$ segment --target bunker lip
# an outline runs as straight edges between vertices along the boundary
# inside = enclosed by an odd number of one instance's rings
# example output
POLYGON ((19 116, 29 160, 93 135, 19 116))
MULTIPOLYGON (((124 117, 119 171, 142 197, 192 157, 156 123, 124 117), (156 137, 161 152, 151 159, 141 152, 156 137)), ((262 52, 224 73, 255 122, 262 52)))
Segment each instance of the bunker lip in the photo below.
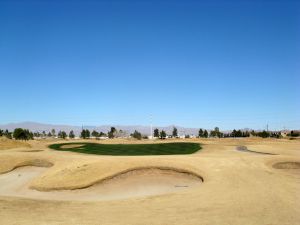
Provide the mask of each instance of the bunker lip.
POLYGON ((276 169, 300 169, 300 162, 294 161, 286 161, 282 162, 278 162, 273 164, 272 167, 276 169))
POLYGON ((203 181, 203 177, 185 171, 176 169, 151 167, 137 168, 121 172, 92 185, 84 188, 72 190, 57 190, 44 192, 36 190, 30 189, 30 181, 45 171, 45 168, 33 167, 22 167, 24 168, 19 168, 9 173, 4 174, 0 176, 0 195, 5 196, 51 200, 68 200, 91 201, 113 200, 120 199, 136 198, 167 194, 198 187, 203 181))
POLYGON ((198 179, 200 183, 204 182, 204 178, 198 174, 192 171, 187 170, 179 168, 163 166, 147 166, 143 167, 135 167, 120 171, 120 172, 105 177, 85 185, 79 186, 66 186, 46 187, 39 187, 33 186, 35 187, 29 187, 32 189, 44 192, 56 191, 75 190, 86 189, 100 184, 105 183, 117 177, 137 171, 153 170, 168 171, 183 175, 190 176, 192 176, 198 179))
POLYGON ((41 152, 45 150, 22 150, 18 152, 27 152, 25 153, 29 152, 27 153, 32 152, 41 152))
POLYGON ((248 146, 238 146, 237 145, 236 150, 243 152, 246 152, 259 154, 268 155, 277 155, 279 154, 269 153, 256 151, 250 150, 246 147, 248 146))
POLYGON ((116 178, 117 177, 130 173, 133 173, 137 171, 155 170, 159 170, 162 172, 172 172, 188 176, 192 176, 198 179, 202 182, 204 182, 204 181, 203 177, 191 171, 186 170, 172 167, 135 167, 137 168, 133 168, 126 170, 122 171, 111 176, 105 178, 89 186, 82 188, 87 188, 94 185, 99 184, 103 182, 103 183, 116 178))
POLYGON ((35 167, 48 168, 53 166, 54 164, 51 162, 47 160, 35 158, 36 159, 34 159, 27 160, 20 162, 12 167, 7 169, 8 170, 0 171, 0 175, 3 174, 5 174, 20 168, 27 167, 35 167))

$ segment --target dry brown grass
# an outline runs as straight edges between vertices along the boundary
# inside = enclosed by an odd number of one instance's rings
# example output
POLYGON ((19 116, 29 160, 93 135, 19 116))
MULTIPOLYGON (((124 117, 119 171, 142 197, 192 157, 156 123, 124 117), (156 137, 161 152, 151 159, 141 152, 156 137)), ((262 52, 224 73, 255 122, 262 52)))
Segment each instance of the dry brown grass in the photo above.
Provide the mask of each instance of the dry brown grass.
POLYGON ((31 147, 29 143, 24 141, 18 141, 10 139, 4 137, 0 137, 0 150, 4 150, 16 148, 29 148, 31 147))

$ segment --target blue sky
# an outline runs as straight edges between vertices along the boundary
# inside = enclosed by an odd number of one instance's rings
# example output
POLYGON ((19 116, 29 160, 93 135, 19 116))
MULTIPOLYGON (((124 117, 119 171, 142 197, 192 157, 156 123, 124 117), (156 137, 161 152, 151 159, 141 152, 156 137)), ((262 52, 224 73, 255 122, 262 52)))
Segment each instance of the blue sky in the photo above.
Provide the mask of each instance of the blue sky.
POLYGON ((211 128, 218 126, 222 129, 242 128, 246 127, 262 129, 269 123, 269 129, 300 128, 300 4, 295 1, 92 1, 28 1, 0 0, 0 82, 1 92, 0 123, 32 121, 58 124, 87 125, 113 124, 118 125, 148 125, 150 113, 156 126, 174 124, 182 126, 211 128))

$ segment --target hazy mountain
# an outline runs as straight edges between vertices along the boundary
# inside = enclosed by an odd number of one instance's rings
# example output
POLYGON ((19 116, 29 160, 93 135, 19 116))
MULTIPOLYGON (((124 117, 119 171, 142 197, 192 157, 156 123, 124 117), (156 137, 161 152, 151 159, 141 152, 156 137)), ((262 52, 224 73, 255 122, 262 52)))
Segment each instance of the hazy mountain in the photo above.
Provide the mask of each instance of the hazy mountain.
MULTIPOLYGON (((47 124, 32 122, 22 122, 20 123, 11 123, 0 125, 0 129, 4 130, 5 128, 12 132, 16 128, 21 128, 28 129, 34 132, 40 132, 44 131, 47 133, 54 129, 55 129, 56 133, 60 130, 66 131, 67 133, 72 130, 74 131, 75 135, 79 135, 82 129, 82 126, 60 125, 47 124)), ((128 126, 124 125, 103 125, 99 126, 84 126, 83 129, 89 129, 90 131, 95 130, 99 132, 108 132, 112 126, 119 130, 123 130, 128 134, 132 133, 136 130, 146 135, 150 135, 150 126, 132 125, 128 126)), ((199 128, 188 128, 177 126, 170 125, 170 126, 163 127, 157 126, 153 126, 153 131, 156 127, 160 130, 166 130, 167 134, 171 134, 174 126, 178 129, 178 134, 181 135, 189 134, 190 135, 197 135, 199 128)))

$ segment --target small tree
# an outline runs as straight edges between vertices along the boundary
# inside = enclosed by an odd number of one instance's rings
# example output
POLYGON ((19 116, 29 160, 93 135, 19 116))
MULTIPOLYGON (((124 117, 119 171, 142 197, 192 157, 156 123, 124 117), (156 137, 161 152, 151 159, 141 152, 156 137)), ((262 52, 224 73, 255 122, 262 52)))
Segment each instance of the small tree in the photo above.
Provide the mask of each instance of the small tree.
POLYGON ((201 129, 199 129, 199 131, 198 136, 201 137, 199 138, 204 137, 204 131, 201 129))
POLYGON ((35 137, 40 137, 42 135, 38 132, 36 132, 32 135, 35 137))
POLYGON ((13 137, 17 140, 27 140, 26 137, 26 135, 23 129, 21 128, 16 128, 13 133, 13 137))
POLYGON ((95 130, 93 130, 91 135, 96 138, 99 137, 99 133, 95 130))
POLYGON ((176 127, 173 128, 172 136, 174 137, 178 137, 178 131, 176 127))
POLYGON ((220 138, 224 137, 224 134, 222 132, 218 132, 217 134, 218 138, 220 138))
POLYGON ((75 135, 73 130, 72 129, 69 133, 69 138, 71 139, 75 138, 75 135))
POLYGON ((111 128, 110 132, 114 133, 118 132, 117 131, 115 127, 111 127, 111 128))
POLYGON ((13 133, 13 137, 17 140, 26 140, 33 139, 33 133, 28 130, 29 129, 16 128, 13 133))
POLYGON ((86 139, 86 130, 84 128, 81 132, 80 137, 84 139, 86 139))
POLYGON ((48 137, 52 137, 52 135, 49 131, 47 135, 48 137))
POLYGON ((214 130, 217 134, 218 133, 220 132, 219 127, 215 127, 214 130))
POLYGON ((114 134, 113 133, 109 131, 108 134, 108 138, 113 139, 114 138, 114 134))
POLYGON ((232 138, 233 137, 237 137, 237 131, 234 129, 231 133, 232 138))
POLYGON ((0 129, 0 136, 3 136, 4 132, 4 131, 0 129))
POLYGON ((55 137, 56 135, 55 129, 52 129, 51 132, 52 136, 55 137))
POLYGON ((99 135, 99 137, 103 137, 107 136, 104 132, 100 132, 99 135))
POLYGON ((86 138, 89 139, 90 137, 90 132, 87 128, 86 130, 86 138))
POLYGON ((224 135, 220 132, 218 127, 215 127, 214 130, 210 131, 210 136, 213 137, 219 137, 219 138, 223 136, 224 135))
POLYGON ((240 130, 236 131, 236 137, 242 137, 243 135, 242 136, 242 131, 239 129, 240 130))
POLYGON ((208 131, 206 130, 204 130, 203 136, 204 138, 208 138, 208 131))
POLYGON ((58 138, 63 138, 64 140, 67 136, 66 132, 64 131, 59 131, 58 134, 58 138))
POLYGON ((258 133, 258 136, 264 138, 266 138, 270 136, 269 132, 268 132, 264 130, 263 131, 258 133))
POLYGON ((62 131, 61 134, 61 138, 65 139, 67 136, 66 132, 64 131, 62 131))
POLYGON ((25 137, 26 135, 26 140, 30 140, 31 139, 32 141, 33 137, 33 133, 28 130, 29 129, 24 129, 25 137))
POLYGON ((84 139, 86 139, 90 138, 90 131, 87 129, 83 129, 81 132, 80 137, 84 139))
POLYGON ((160 135, 160 139, 165 139, 166 137, 166 132, 163 130, 161 131, 159 137, 160 135))
POLYGON ((156 129, 154 129, 154 137, 159 137, 159 131, 156 127, 156 129))
POLYGON ((142 137, 141 133, 136 130, 135 130, 133 134, 131 134, 132 137, 137 139, 140 140, 142 139, 142 137))
POLYGON ((115 127, 111 127, 111 129, 108 133, 108 137, 112 139, 113 138, 115 137, 115 134, 117 131, 115 127))
POLYGON ((7 130, 9 129, 6 129, 4 133, 4 136, 9 139, 12 139, 12 133, 7 130))

